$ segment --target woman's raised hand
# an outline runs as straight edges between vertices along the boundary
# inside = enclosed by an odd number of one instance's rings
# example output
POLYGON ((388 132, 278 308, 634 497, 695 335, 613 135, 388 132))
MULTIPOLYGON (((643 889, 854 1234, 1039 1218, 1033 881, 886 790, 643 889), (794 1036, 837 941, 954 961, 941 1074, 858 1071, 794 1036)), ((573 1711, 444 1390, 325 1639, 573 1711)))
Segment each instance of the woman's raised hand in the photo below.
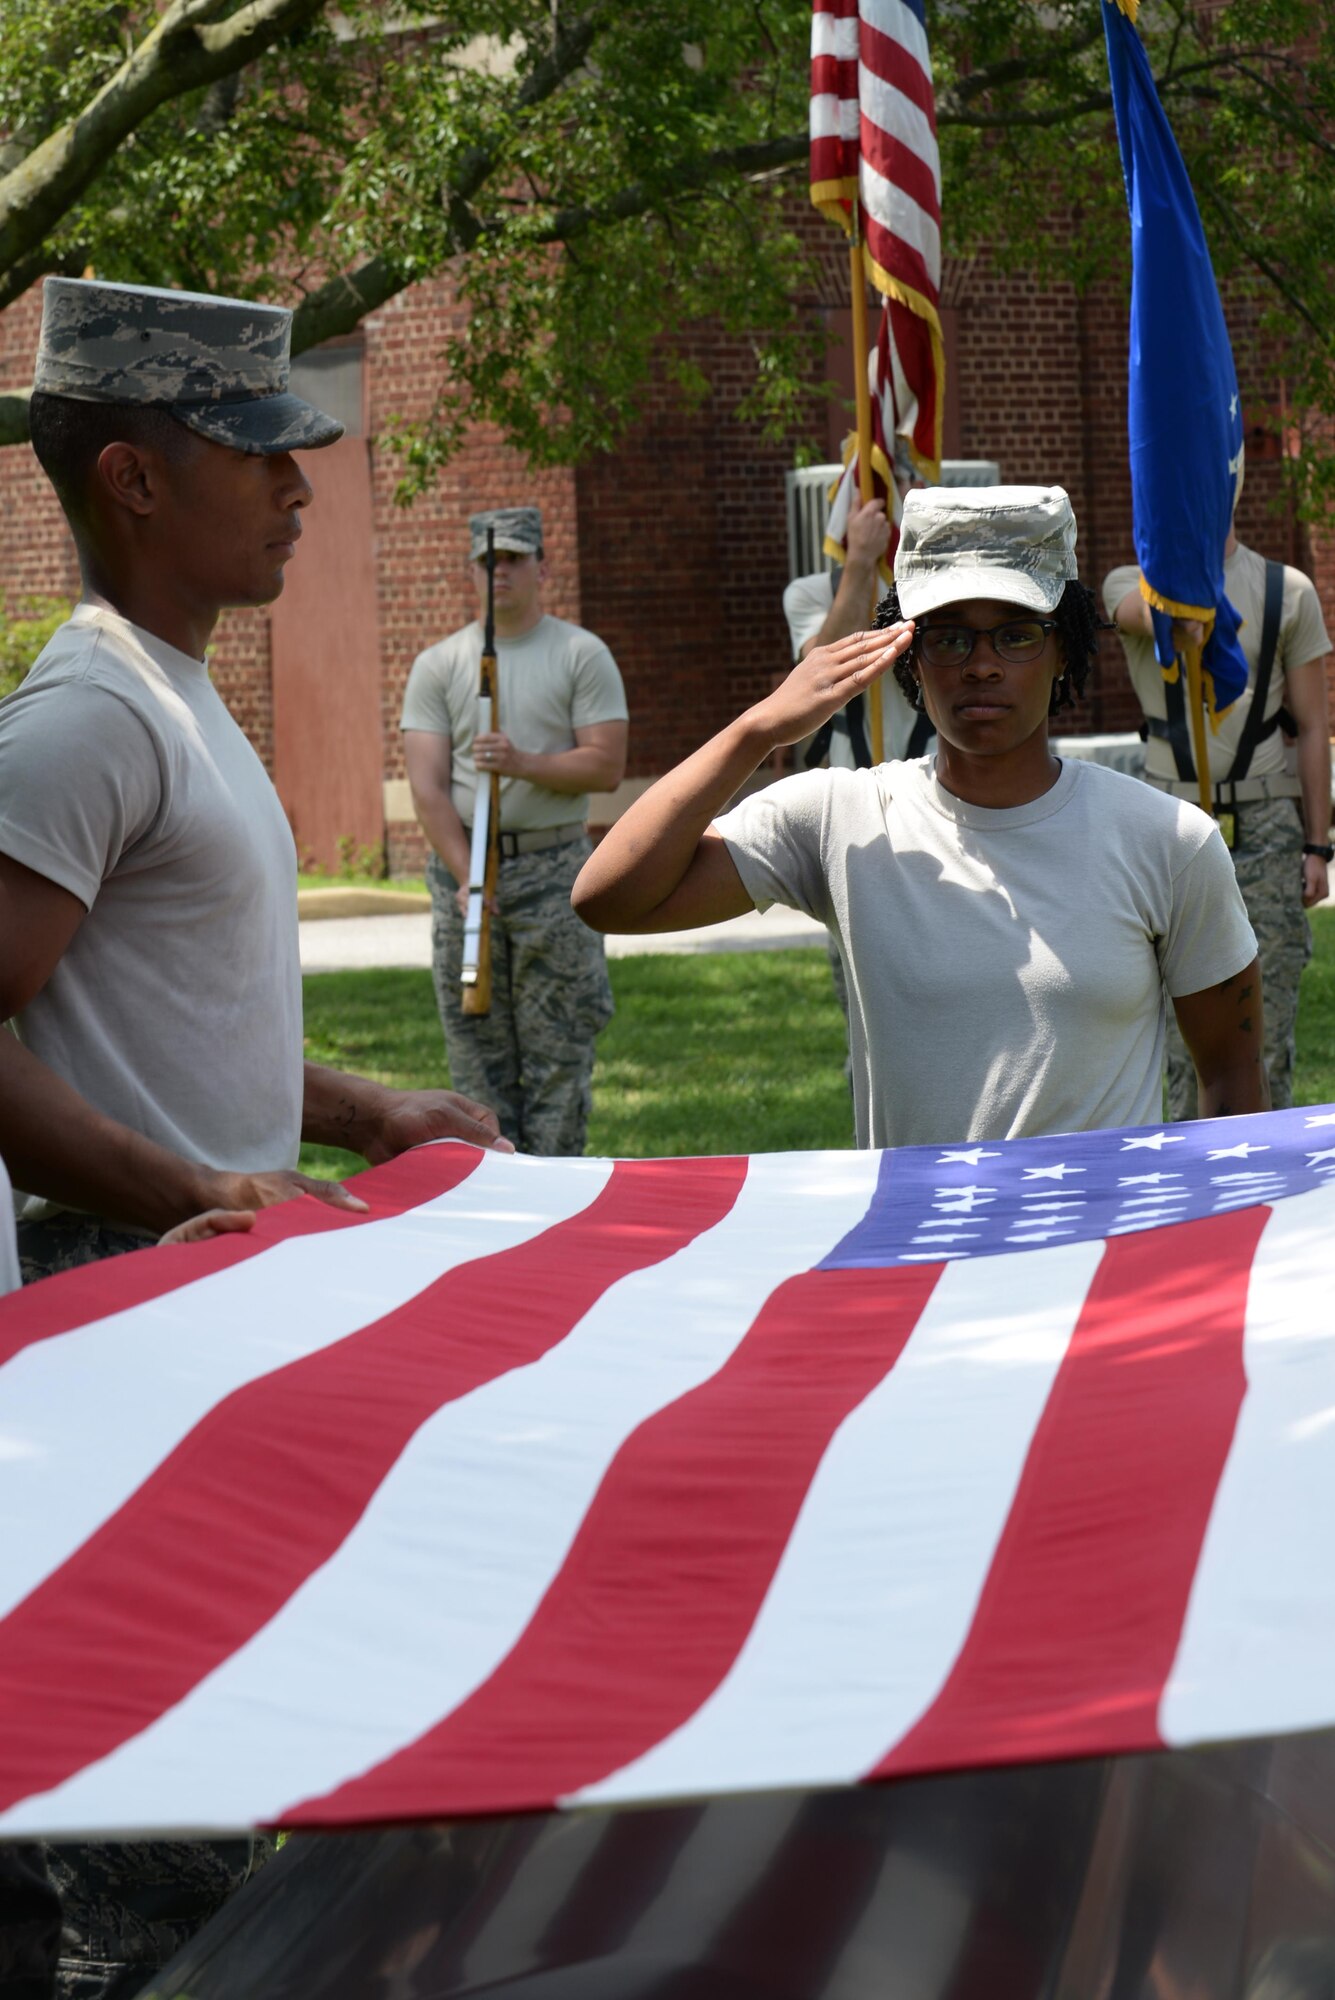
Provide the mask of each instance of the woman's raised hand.
POLYGON ((773 737, 776 747, 793 743, 814 732, 853 698, 883 676, 910 647, 914 629, 912 621, 903 621, 882 629, 857 632, 832 644, 809 652, 775 691, 758 703, 750 713, 773 737))

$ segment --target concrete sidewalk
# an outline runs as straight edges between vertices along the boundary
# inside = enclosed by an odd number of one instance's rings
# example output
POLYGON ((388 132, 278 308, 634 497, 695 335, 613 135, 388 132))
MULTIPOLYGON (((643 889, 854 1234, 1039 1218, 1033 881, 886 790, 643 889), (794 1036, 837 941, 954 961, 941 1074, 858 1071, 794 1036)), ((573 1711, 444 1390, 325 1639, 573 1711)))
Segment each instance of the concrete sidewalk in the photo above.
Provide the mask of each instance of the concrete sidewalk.
MULTIPOLYGON (((313 973, 377 967, 430 969, 430 915, 427 909, 406 914, 399 910, 382 914, 310 918, 304 914, 299 926, 302 973, 313 973)), ((822 925, 792 911, 776 908, 763 915, 754 911, 718 926, 653 936, 609 936, 606 942, 610 957, 660 953, 690 953, 770 950, 823 944, 826 934, 822 925)))

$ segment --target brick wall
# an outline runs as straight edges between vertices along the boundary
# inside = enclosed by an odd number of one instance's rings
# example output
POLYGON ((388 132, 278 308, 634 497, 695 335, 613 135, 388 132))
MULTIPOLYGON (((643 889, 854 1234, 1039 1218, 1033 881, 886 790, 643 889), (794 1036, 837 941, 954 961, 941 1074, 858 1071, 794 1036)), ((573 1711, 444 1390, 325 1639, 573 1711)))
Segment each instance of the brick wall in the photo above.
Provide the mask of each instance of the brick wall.
MULTIPOLYGON (((11 604, 20 596, 77 597, 79 586, 75 552, 58 505, 28 446, 0 450, 0 598, 11 604)), ((33 289, 0 314, 0 388, 20 388, 29 386, 40 321, 40 288, 33 289)))

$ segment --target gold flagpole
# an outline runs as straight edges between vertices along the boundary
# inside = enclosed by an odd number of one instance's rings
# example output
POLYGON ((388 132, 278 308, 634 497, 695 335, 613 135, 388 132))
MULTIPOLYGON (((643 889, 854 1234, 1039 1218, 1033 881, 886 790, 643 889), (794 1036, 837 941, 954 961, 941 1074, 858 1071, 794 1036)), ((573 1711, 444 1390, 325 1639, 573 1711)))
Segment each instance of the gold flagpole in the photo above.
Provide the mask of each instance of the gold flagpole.
MULTIPOLYGON (((869 333, 859 203, 856 195, 851 202, 850 270, 860 500, 865 504, 873 498, 871 399, 869 379, 869 333)), ((868 689, 868 723, 869 745, 874 765, 884 761, 884 737, 882 687, 879 679, 868 689)), ((874 614, 877 592, 873 582, 871 603, 868 607, 868 623, 874 614)))
POLYGON ((1186 700, 1191 720, 1193 748, 1198 778, 1200 805, 1207 814, 1213 814, 1213 789, 1210 778, 1203 684, 1201 649, 1194 646, 1184 650, 1186 682, 1186 700))

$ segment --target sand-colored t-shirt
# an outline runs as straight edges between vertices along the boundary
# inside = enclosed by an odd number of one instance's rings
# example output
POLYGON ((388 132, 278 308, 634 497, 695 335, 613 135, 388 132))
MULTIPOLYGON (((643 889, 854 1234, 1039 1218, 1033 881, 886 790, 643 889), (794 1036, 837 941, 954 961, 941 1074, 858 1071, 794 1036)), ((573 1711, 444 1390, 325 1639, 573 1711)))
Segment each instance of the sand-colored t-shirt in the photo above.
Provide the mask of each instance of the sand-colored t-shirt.
MULTIPOLYGON (((499 716, 496 725, 517 748, 535 754, 557 754, 575 748, 575 730, 629 717, 621 677, 609 649, 594 633, 546 614, 519 638, 497 638, 499 716)), ((476 621, 422 652, 412 664, 400 727, 449 737, 451 746, 451 797, 462 822, 471 825, 476 774, 473 758, 483 629, 476 621)), ((557 793, 519 778, 500 778, 501 824, 508 831, 553 827, 588 819, 589 796, 557 793)))
POLYGON ((779 901, 825 922, 837 937, 847 977, 857 1143, 880 1147, 986 1140, 1142 1124, 1159 1118, 1165 989, 1175 998, 1213 986, 1248 966, 1257 951, 1228 852, 1213 822, 1197 808, 1097 765, 1067 759, 1053 788, 1029 804, 1001 811, 970 805, 947 792, 936 779, 934 757, 865 771, 816 771, 779 781, 716 822, 756 907, 779 901))
MULTIPOLYGON (((257 756, 212 686, 206 666, 108 611, 81 605, 50 641, 19 690, 0 704, 0 851, 71 892, 88 910, 51 978, 14 1024, 22 1042, 102 1112, 185 1158, 235 1172, 291 1167, 298 1157, 303 1093, 302 1015, 292 835, 274 790, 257 756)), ((29 1201, 22 1213, 46 1213, 46 1205, 29 1201)))
MULTIPOLYGON (((1262 636, 1265 588, 1265 558, 1240 542, 1225 563, 1225 592, 1241 618, 1239 641, 1250 671, 1249 688, 1208 733, 1210 772, 1215 781, 1228 777, 1251 707, 1262 636)), ((1321 659, 1330 649, 1319 600, 1312 582, 1300 571, 1286 565, 1278 642, 1266 700, 1265 717, 1273 716, 1284 703, 1284 671, 1321 659)), ((1119 633, 1136 695, 1146 716, 1167 719, 1165 681, 1149 635, 1119 633)), ((1277 729, 1255 746, 1248 769, 1248 776, 1277 775, 1285 770, 1284 740, 1277 729)), ((1111 618, 1126 594, 1139 591, 1139 568, 1128 564, 1112 571, 1104 583, 1104 603, 1111 618)), ((1178 774, 1171 744, 1152 735, 1146 743, 1146 772, 1150 777, 1175 780, 1178 774)))

